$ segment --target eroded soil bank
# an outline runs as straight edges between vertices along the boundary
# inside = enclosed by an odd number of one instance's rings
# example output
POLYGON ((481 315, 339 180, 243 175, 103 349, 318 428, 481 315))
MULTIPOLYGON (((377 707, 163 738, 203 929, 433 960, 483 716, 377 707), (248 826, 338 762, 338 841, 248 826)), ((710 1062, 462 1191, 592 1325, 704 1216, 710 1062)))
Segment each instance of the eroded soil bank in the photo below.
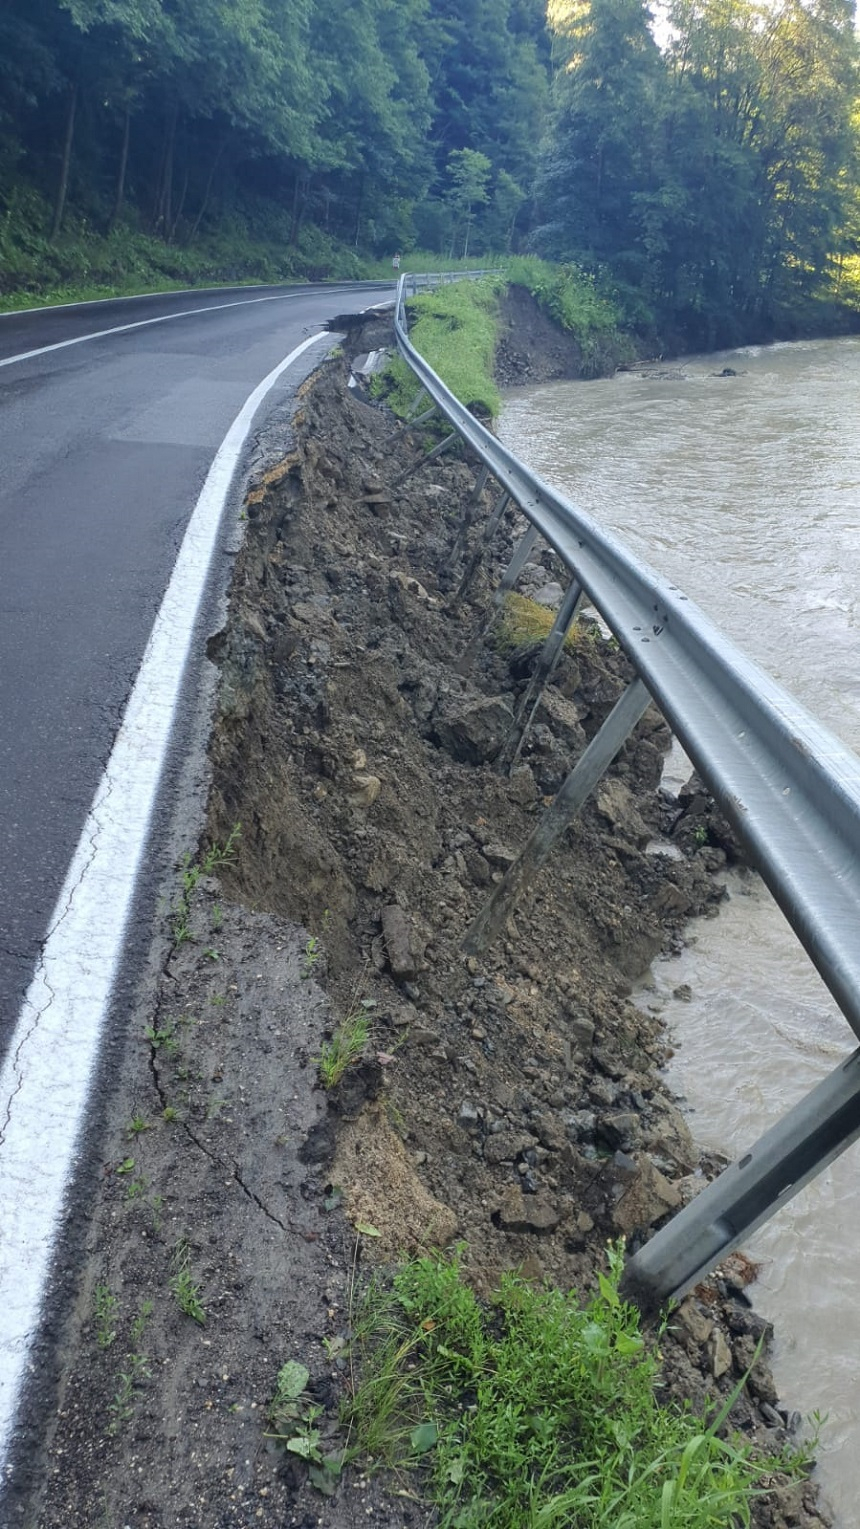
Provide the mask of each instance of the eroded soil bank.
MULTIPOLYGON (((240 823, 234 856, 194 883, 169 918, 174 944, 153 1010, 140 1018, 113 1111, 89 1235, 87 1268, 68 1333, 57 1411, 49 1417, 38 1479, 23 1486, 10 1521, 35 1529, 128 1525, 148 1529, 432 1524, 429 1510, 376 1479, 349 1472, 332 1500, 309 1487, 303 1465, 266 1437, 266 1411, 280 1367, 291 1358, 309 1367, 312 1393, 333 1423, 347 1376, 339 1346, 348 1333, 349 1280, 355 1266, 461 1240, 470 1277, 486 1292, 505 1268, 589 1290, 612 1237, 640 1238, 693 1191, 704 1163, 659 1074, 665 1044, 658 1020, 631 1003, 631 984, 694 914, 716 907, 726 850, 697 793, 683 806, 658 790, 668 730, 651 710, 488 957, 465 958, 459 946, 467 926, 630 677, 626 659, 586 623, 561 662, 520 765, 510 776, 493 767, 537 651, 526 637, 472 641, 486 621, 490 592, 522 526, 511 511, 465 600, 455 601, 474 466, 445 458, 397 485, 424 443, 347 387, 347 361, 329 361, 303 393, 294 449, 249 496, 247 540, 237 562, 228 628, 209 647, 222 672, 205 847, 223 846, 240 823), (360 1007, 372 1020, 364 1055, 327 1094, 315 1064, 325 1037, 360 1007), (354 1224, 370 1222, 380 1236, 356 1239, 354 1224)), ((664 1343, 666 1389, 696 1404, 729 1392, 750 1364, 764 1325, 747 1303, 745 1261, 736 1259, 683 1304, 664 1343)), ((784 1442, 787 1429, 766 1363, 760 1359, 734 1407, 731 1422, 768 1451, 784 1442)), ((810 1486, 777 1480, 755 1507, 755 1523, 772 1528, 827 1523, 810 1486)), ((562 572, 546 550, 529 565, 519 588, 542 599, 562 572)), ((387 341, 379 320, 349 338, 356 352, 387 341)))

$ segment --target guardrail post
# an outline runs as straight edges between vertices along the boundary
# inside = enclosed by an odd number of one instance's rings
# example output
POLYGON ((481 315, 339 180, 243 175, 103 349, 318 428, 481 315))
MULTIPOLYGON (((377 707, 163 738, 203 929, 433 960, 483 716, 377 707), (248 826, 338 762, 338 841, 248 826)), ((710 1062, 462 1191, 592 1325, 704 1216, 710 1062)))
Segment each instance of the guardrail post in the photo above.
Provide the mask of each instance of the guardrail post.
POLYGON ((643 681, 637 678, 627 688, 567 778, 528 841, 470 927, 463 941, 463 949, 472 955, 482 953, 497 938, 520 896, 544 864, 553 849, 644 713, 650 701, 650 694, 643 681))
POLYGON ((422 424, 428 421, 437 413, 436 405, 432 405, 414 418, 406 420, 403 424, 396 429, 389 439, 388 444, 392 445, 422 424))
POLYGON ((507 490, 502 490, 484 527, 469 560, 458 587, 449 602, 449 609, 454 608, 461 600, 472 581, 484 554, 497 530, 503 515, 511 499, 507 490))
POLYGON ((394 488, 398 487, 406 481, 423 466, 427 465, 445 452, 459 438, 458 431, 453 431, 416 462, 394 479, 390 486, 394 488))
POLYGON ((513 726, 508 735, 499 758, 499 764, 513 769, 521 753, 529 732, 542 695, 550 680, 583 595, 582 585, 575 578, 569 586, 549 634, 538 658, 528 686, 517 710, 513 726))
POLYGON ((468 539, 468 535, 475 518, 475 512, 481 496, 490 476, 490 469, 483 464, 478 473, 472 490, 464 507, 461 525, 451 555, 451 562, 454 566, 462 554, 468 539))
POLYGON ((654 1311, 671 1299, 679 1299, 763 1223, 860 1136, 860 1052, 859 1048, 774 1126, 743 1157, 722 1172, 627 1262, 621 1285, 622 1293, 646 1311, 654 1311))

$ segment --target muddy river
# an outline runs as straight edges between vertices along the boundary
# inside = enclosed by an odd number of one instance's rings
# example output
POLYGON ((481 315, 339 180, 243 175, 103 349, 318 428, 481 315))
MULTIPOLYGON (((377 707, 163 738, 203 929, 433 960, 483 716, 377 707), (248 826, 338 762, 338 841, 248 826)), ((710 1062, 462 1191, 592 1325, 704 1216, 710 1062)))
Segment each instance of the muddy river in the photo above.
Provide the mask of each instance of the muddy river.
MULTIPOLYGON (((860 749, 860 338, 747 348, 655 367, 650 375, 622 374, 610 381, 550 385, 508 393, 499 431, 506 443, 701 605, 736 641, 855 749, 860 749)), ((672 1084, 686 1100, 699 1141, 735 1156, 853 1048, 854 1038, 770 897, 754 878, 732 875, 720 918, 693 926, 682 958, 656 964, 644 1001, 663 1006, 678 1048, 672 1064, 672 1084), (687 984, 693 999, 675 1000, 673 991, 687 984)), ((785 1406, 827 1415, 820 1454, 822 1483, 843 1529, 856 1526, 860 1481, 860 1145, 856 1145, 757 1235, 748 1249, 761 1266, 755 1304, 778 1324, 774 1368, 785 1406)))

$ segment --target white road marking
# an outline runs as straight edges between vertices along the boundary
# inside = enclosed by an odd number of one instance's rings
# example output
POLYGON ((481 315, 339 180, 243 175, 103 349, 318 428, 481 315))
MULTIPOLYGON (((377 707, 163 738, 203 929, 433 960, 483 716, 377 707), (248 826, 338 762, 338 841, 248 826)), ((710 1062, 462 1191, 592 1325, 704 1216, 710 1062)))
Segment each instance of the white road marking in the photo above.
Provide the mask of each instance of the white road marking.
POLYGON ((310 346, 331 337, 323 333, 306 339, 272 370, 247 399, 216 454, 190 520, 107 765, 54 910, 39 965, 24 1002, 0 1076, 0 1469, 12 1435, 16 1410, 89 1097, 92 1078, 180 692, 183 674, 226 500, 257 409, 278 379, 310 346))
POLYGON ((240 306, 247 306, 261 303, 293 300, 307 294, 294 292, 251 299, 245 299, 186 310, 159 316, 82 335, 46 346, 15 354, 0 361, 0 367, 8 366, 59 350, 109 336, 204 313, 216 312, 240 306))

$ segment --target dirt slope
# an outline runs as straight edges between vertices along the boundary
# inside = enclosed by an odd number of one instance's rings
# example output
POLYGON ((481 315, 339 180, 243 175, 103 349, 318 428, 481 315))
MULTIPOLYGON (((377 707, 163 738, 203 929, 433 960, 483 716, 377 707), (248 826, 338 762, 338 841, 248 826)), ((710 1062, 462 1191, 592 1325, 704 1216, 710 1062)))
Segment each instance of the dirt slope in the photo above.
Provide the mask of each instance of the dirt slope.
MULTIPOLYGON (((137 1017, 104 1148, 88 1241, 89 1262, 67 1330, 58 1408, 47 1417, 37 1479, 23 1480, 10 1521, 35 1529, 130 1525, 135 1529, 248 1529, 257 1525, 432 1524, 428 1511, 353 1473, 332 1500, 316 1496, 300 1465, 265 1436, 265 1412, 281 1364, 295 1358, 309 1366, 312 1391, 331 1419, 347 1376, 336 1350, 348 1327, 348 1285, 355 1263, 462 1240, 471 1277, 486 1290, 507 1267, 587 1290, 610 1237, 639 1238, 691 1193, 703 1168, 688 1129, 660 1077, 665 1042, 657 1018, 631 1001, 632 985, 658 950, 681 939, 685 919, 718 905, 719 829, 696 794, 686 810, 658 790, 667 728, 651 711, 486 960, 465 958, 459 944, 470 921, 630 677, 626 659, 587 624, 562 660, 521 764, 510 776, 493 767, 536 652, 528 642, 471 642, 487 618, 488 594, 522 526, 511 511, 466 600, 453 603, 474 467, 448 458, 396 485, 423 443, 347 387, 346 361, 328 362, 303 393, 294 450, 250 495, 227 628, 209 647, 221 673, 206 846, 223 845, 240 822, 234 857, 195 883, 171 929, 183 935, 167 960, 155 1008, 137 1017), (321 1090, 315 1058, 337 1024, 361 1011, 371 1019, 370 1041, 337 1090, 321 1090), (370 1220, 381 1236, 357 1240, 352 1226, 370 1220)), ((765 1326, 746 1301, 746 1264, 739 1258, 685 1303, 665 1344, 667 1388, 697 1403, 732 1389, 765 1326)), ((767 1365, 759 1361, 734 1409, 733 1423, 769 1449, 787 1436, 767 1365)), ((760 1526, 822 1525, 812 1488, 777 1482, 755 1511, 760 1526)), ((546 550, 527 568, 521 588, 538 596, 563 573, 546 550)), ((365 351, 386 338, 378 325, 349 340, 365 351)))

